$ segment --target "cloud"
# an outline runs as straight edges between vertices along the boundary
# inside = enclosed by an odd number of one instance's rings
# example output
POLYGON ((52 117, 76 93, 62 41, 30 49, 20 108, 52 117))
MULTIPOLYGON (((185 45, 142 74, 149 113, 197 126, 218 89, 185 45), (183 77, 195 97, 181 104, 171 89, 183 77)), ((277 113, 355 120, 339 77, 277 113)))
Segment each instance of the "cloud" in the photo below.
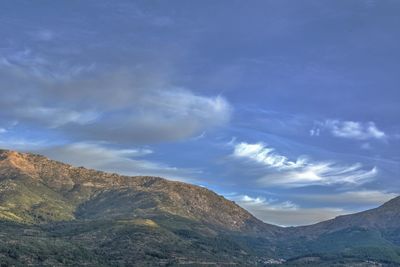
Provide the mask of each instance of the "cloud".
POLYGON ((24 151, 33 151, 37 149, 39 149, 46 146, 51 144, 48 140, 34 140, 34 138, 29 138, 29 139, 17 137, 13 137, 7 136, 6 137, 6 134, 0 136, 0 148, 3 149, 17 150, 24 151))
POLYGON ((78 134, 85 138, 90 138, 91 140, 112 141, 123 143, 141 143, 182 140, 202 134, 205 131, 226 124, 230 118, 231 108, 227 101, 221 97, 206 97, 195 95, 188 90, 171 88, 163 90, 152 90, 145 92, 139 92, 135 99, 133 98, 130 106, 114 109, 104 112, 101 119, 89 125, 80 127, 76 125, 72 128, 77 130, 78 134))
POLYGON ((276 185, 288 187, 297 187, 315 185, 349 184, 358 185, 371 181, 377 174, 377 168, 375 167, 369 170, 365 170, 362 165, 358 163, 351 165, 342 165, 332 162, 318 162, 314 163, 308 163, 307 166, 287 172, 283 172, 275 174, 268 174, 258 180, 259 183, 265 186, 268 185, 276 185))
POLYGON ((26 107, 15 110, 15 114, 19 120, 24 119, 31 119, 38 122, 42 122, 52 128, 56 128, 69 123, 73 123, 77 124, 82 125, 93 123, 97 120, 100 115, 93 111, 86 111, 84 110, 79 112, 72 110, 68 110, 60 108, 35 107, 31 107, 26 107))
POLYGON ((246 195, 236 195, 232 196, 228 196, 228 198, 234 201, 239 205, 247 210, 261 220, 265 222, 282 226, 289 226, 306 225, 334 218, 334 217, 345 214, 350 212, 340 208, 303 208, 290 201, 279 202, 275 200, 268 200, 262 197, 253 197, 246 195))
POLYGON ((250 212, 255 216, 265 222, 285 226, 307 225, 330 219, 342 215, 357 212, 362 206, 366 209, 379 206, 393 198, 397 197, 399 194, 375 190, 362 190, 358 191, 350 191, 332 194, 318 194, 318 193, 299 195, 293 194, 291 197, 298 200, 310 202, 311 207, 306 207, 296 204, 291 201, 279 201, 275 199, 268 199, 259 196, 253 197, 247 195, 233 194, 227 195, 226 197, 236 202, 236 203, 250 212), (345 206, 351 206, 356 208, 356 210, 343 208, 345 206), (317 202, 321 207, 315 207, 317 202))
POLYGON ((306 159, 300 158, 295 161, 290 161, 287 157, 274 153, 274 149, 265 146, 261 143, 252 144, 246 143, 240 143, 235 146, 233 154, 236 157, 241 157, 248 158, 266 166, 279 169, 292 169, 297 168, 302 166, 306 163, 306 159))
POLYGON ((54 70, 52 61, 34 54, 31 50, 27 49, 7 58, 0 68, 0 78, 4 77, 4 88, 0 93, 0 104, 4 108, 0 119, 11 121, 17 121, 22 125, 29 123, 42 127, 54 129, 67 135, 78 141, 102 141, 118 143, 152 143, 181 140, 197 136, 212 129, 226 124, 230 120, 232 108, 226 99, 221 96, 204 96, 196 94, 186 88, 174 86, 166 76, 150 66, 109 72, 105 72, 88 68, 82 69, 75 65, 67 66, 54 70), (51 70, 50 74, 47 69, 51 70))
POLYGON ((318 128, 314 128, 310 130, 310 136, 320 136, 320 129, 318 128))
POLYGON ((259 185, 266 186, 293 187, 298 187, 314 185, 348 184, 359 185, 372 180, 376 175, 378 171, 376 167, 369 169, 365 169, 362 164, 358 163, 347 165, 340 164, 332 161, 313 161, 306 157, 302 156, 293 161, 284 156, 277 153, 271 148, 261 143, 251 144, 243 142, 234 145, 233 157, 237 159, 244 159, 248 163, 257 165, 263 167, 258 173, 259 176, 258 181, 259 185))
POLYGON ((54 37, 54 33, 52 31, 45 29, 41 29, 43 30, 36 31, 31 33, 31 35, 35 40, 47 42, 47 41, 51 41, 54 37))
POLYGON ((372 148, 371 144, 367 142, 368 143, 363 143, 360 147, 361 149, 366 150, 371 150, 372 148))
POLYGON ((52 159, 67 163, 76 166, 81 166, 89 168, 131 176, 144 175, 159 176, 173 180, 188 181, 195 181, 193 175, 198 174, 199 170, 188 169, 184 169, 173 167, 163 163, 146 159, 144 158, 154 153, 153 151, 147 148, 118 149, 95 143, 76 143, 64 145, 32 148, 30 151, 48 156, 52 159))
POLYGON ((0 134, 8 132, 7 131, 7 130, 3 128, 0 128, 0 134))
MULTIPOLYGON (((70 81, 84 74, 88 74, 95 70, 96 65, 94 63, 84 64, 73 64, 65 60, 59 60, 55 61, 49 56, 42 53, 38 53, 28 47, 21 50, 11 51, 7 54, 0 55, 0 75, 4 75, 4 81, 11 79, 15 79, 19 80, 18 84, 20 87, 22 82, 26 82, 28 87, 32 90, 36 91, 35 86, 39 86, 42 87, 50 83, 59 82, 65 82, 70 81)), ((22 88, 17 88, 20 90, 25 90, 22 88)))
POLYGON ((70 164, 74 166, 81 166, 93 169, 130 176, 146 175, 147 176, 156 176, 178 181, 183 181, 193 183, 197 183, 197 176, 203 172, 197 169, 175 167, 157 160, 148 159, 156 152, 146 147, 137 147, 126 149, 117 148, 104 143, 84 142, 64 144, 57 144, 46 139, 38 140, 1 136, 0 141, 0 148, 5 149, 15 150, 23 152, 29 152, 46 156, 51 159, 70 164))
POLYGON ((267 201, 265 198, 259 197, 254 198, 247 195, 243 195, 238 199, 240 203, 245 203, 248 205, 258 205, 262 204, 269 207, 269 209, 276 210, 295 210, 299 207, 290 201, 278 202, 271 200, 267 201))
POLYGON ((326 205, 339 205, 347 204, 345 205, 364 206, 377 206, 382 204, 398 196, 398 193, 391 193, 386 191, 370 190, 361 190, 359 191, 351 191, 343 192, 332 194, 311 194, 296 196, 298 198, 302 200, 306 200, 314 202, 323 203, 326 205))
POLYGON ((383 140, 387 138, 387 136, 384 132, 377 128, 374 122, 369 122, 365 123, 352 121, 326 120, 323 126, 330 131, 332 135, 336 137, 352 139, 361 140, 375 139, 379 140, 383 140))

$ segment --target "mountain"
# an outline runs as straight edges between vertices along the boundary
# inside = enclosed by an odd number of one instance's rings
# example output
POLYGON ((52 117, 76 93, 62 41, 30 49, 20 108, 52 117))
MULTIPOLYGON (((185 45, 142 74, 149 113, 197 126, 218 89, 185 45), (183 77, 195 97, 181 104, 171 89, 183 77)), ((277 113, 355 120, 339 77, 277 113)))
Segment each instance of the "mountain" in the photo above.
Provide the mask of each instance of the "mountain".
POLYGON ((129 177, 76 167, 49 159, 43 156, 0 149, 0 266, 220 266, 305 266, 374 266, 380 264, 400 267, 400 197, 396 198, 375 209, 351 215, 340 216, 331 220, 308 226, 283 228, 261 222, 241 207, 205 188, 184 183, 170 181, 157 177, 143 176, 129 177))
POLYGON ((306 232, 311 232, 320 234, 326 232, 330 232, 356 227, 367 229, 372 229, 381 230, 392 229, 400 227, 400 197, 396 197, 377 208, 354 214, 339 216, 334 219, 322 222, 314 225, 302 227, 298 227, 298 231, 299 230, 306 232))
POLYGON ((39 155, 26 154, 2 150, 0 154, 0 177, 3 208, 0 212, 0 217, 26 223, 41 223, 51 221, 59 221, 77 219, 122 218, 133 216, 149 216, 153 214, 169 214, 202 222, 229 230, 252 232, 275 230, 274 226, 264 224, 242 208, 205 188, 178 182, 168 181, 162 178, 142 176, 134 177, 121 176, 72 166, 51 160, 39 155))
POLYGON ((322 261, 334 258, 346 258, 369 259, 388 264, 390 266, 400 266, 400 197, 397 197, 377 208, 354 214, 339 216, 333 219, 312 225, 300 227, 287 228, 282 239, 286 244, 285 250, 287 254, 297 255, 295 262, 303 258, 308 258, 311 254, 314 262, 322 261))
MULTIPOLYGON (((52 237, 57 236, 57 241, 65 242, 72 249, 80 250, 76 246, 83 246, 91 249, 86 253, 93 254, 94 262, 98 258, 97 253, 106 254, 104 261, 107 266, 124 262, 128 265, 142 260, 146 262, 192 262, 203 261, 207 258, 212 262, 254 262, 257 258, 252 241, 262 250, 269 251, 270 240, 282 230, 275 226, 263 223, 233 202, 226 199, 205 188, 155 177, 141 176, 133 177, 123 176, 75 167, 48 159, 39 155, 0 150, 0 217, 5 225, 0 232, 6 236, 19 229, 23 232, 28 231, 31 241, 35 243, 34 232, 46 245, 52 237), (131 251, 137 251, 134 256, 131 251)), ((57 264, 56 260, 48 256, 43 259, 35 259, 37 253, 30 246, 26 248, 26 236, 21 236, 20 242, 16 241, 15 247, 24 247, 23 251, 32 249, 30 256, 23 253, 14 259, 0 249, 0 258, 14 263, 24 259, 23 264, 57 264)), ((67 252, 72 254, 59 257, 70 259, 75 252, 67 252)), ((10 244, 2 242, 6 248, 10 244)))

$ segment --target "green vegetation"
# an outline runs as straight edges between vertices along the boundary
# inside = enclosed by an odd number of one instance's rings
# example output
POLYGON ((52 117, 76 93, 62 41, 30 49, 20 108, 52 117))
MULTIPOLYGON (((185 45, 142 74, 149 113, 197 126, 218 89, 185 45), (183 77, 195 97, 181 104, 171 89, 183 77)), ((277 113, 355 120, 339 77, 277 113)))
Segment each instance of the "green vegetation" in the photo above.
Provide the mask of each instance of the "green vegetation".
POLYGON ((262 223, 240 207, 207 189, 154 177, 126 177, 78 168, 49 160, 41 156, 4 151, 0 151, 0 266, 199 266, 272 266, 279 258, 288 260, 280 266, 374 266, 374 262, 389 266, 400 266, 400 198, 394 199, 380 208, 357 214, 345 216, 313 226, 285 229, 262 223))
POLYGON ((29 224, 55 221, 70 220, 74 219, 74 213, 75 207, 66 201, 62 195, 58 194, 43 184, 34 183, 28 180, 22 179, 24 180, 4 180, 0 182, 0 188, 10 188, 10 190, 2 190, 0 197, 0 219, 29 224))

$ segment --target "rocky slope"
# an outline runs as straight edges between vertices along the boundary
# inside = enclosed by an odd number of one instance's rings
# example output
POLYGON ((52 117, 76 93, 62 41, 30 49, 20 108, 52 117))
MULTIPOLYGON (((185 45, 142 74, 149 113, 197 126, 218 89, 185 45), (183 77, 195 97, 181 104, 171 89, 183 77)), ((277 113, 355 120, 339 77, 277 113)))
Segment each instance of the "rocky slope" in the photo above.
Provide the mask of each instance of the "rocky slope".
POLYGON ((230 230, 243 231, 273 231, 276 227, 262 223, 248 212, 232 202, 205 188, 179 182, 175 182, 156 177, 146 177, 142 176, 130 177, 90 170, 81 167, 77 168, 66 164, 50 160, 42 156, 3 150, 0 153, 0 177, 1 207, 0 216, 4 218, 12 218, 19 221, 32 222, 69 220, 77 218, 89 219, 140 216, 162 213, 166 213, 204 222, 230 230), (54 214, 40 214, 42 210, 54 210, 54 214), (28 213, 34 209, 38 214, 28 213), (28 212, 24 215, 20 213, 28 212))
POLYGON ((355 214, 343 216, 310 226, 283 228, 263 223, 242 208, 205 188, 149 176, 128 177, 75 167, 48 159, 39 155, 0 150, 0 262, 6 266, 155 266, 264 266, 268 263, 281 262, 280 258, 286 259, 285 266, 369 266, 367 260, 390 266, 400 265, 400 197, 396 198, 378 208, 355 214))
POLYGON ((48 159, 43 156, 4 150, 0 150, 0 262, 7 265, 58 266, 70 265, 79 266, 161 266, 180 264, 229 264, 256 265, 266 255, 272 254, 273 247, 271 242, 281 229, 261 222, 244 209, 205 188, 155 177, 128 177, 75 167, 48 159))

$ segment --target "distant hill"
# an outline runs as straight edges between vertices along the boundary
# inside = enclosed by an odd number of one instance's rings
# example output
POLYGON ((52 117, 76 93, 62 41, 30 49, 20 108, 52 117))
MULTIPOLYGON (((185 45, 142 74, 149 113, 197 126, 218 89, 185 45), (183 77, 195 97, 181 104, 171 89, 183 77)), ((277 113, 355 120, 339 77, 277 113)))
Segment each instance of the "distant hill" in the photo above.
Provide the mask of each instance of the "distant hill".
POLYGON ((0 263, 6 266, 208 266, 261 266, 277 264, 287 260, 283 265, 294 266, 322 266, 342 264, 369 264, 374 261, 395 266, 400 263, 400 198, 394 199, 378 208, 356 214, 343 216, 310 226, 283 228, 261 222, 241 207, 205 188, 179 182, 168 181, 162 178, 145 176, 130 177, 90 170, 50 160, 43 156, 0 149, 0 263))
POLYGON ((293 255, 312 255, 317 255, 330 258, 340 257, 362 259, 368 259, 393 266, 400 266, 400 197, 397 197, 377 208, 354 214, 339 216, 333 219, 308 226, 287 228, 282 239, 291 246, 286 247, 286 251, 293 255))

